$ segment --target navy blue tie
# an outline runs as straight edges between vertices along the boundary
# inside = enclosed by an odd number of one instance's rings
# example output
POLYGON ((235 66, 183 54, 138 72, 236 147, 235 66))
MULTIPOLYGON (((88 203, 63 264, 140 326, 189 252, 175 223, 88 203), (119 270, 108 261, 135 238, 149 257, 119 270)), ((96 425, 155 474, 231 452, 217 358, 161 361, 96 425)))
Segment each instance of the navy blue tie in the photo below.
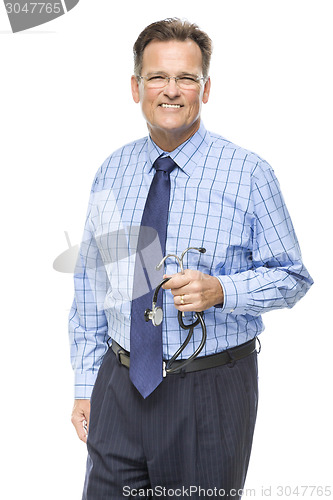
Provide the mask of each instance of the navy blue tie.
MULTIPOLYGON (((162 369, 163 350, 162 345, 162 325, 154 326, 151 321, 146 322, 144 315, 145 310, 152 307, 152 300, 156 283, 156 267, 165 253, 170 194, 170 172, 178 165, 169 157, 159 157, 153 164, 156 171, 150 187, 143 213, 138 240, 134 274, 132 307, 131 312, 130 347, 130 377, 133 383, 144 398, 148 397, 163 380, 162 369), (159 252, 155 252, 144 259, 141 257, 146 248, 153 247, 152 241, 158 237, 159 252), (149 293, 142 293, 143 288, 142 284, 143 278, 149 287, 149 293)), ((162 307, 162 291, 159 292, 156 306, 162 307)), ((158 279, 162 278, 158 273, 158 279)))

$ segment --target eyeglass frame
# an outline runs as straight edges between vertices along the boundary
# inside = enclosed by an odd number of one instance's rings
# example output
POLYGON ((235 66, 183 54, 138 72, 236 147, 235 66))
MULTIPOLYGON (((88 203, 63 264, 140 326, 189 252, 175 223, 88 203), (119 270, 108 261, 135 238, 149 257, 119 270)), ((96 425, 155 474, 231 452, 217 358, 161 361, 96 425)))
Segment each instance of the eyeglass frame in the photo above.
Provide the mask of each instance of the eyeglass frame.
POLYGON ((183 78, 187 78, 189 79, 193 78, 193 83, 199 84, 201 80, 206 83, 208 79, 208 77, 200 77, 196 75, 182 74, 184 75, 176 76, 163 76, 162 74, 158 73, 152 73, 151 76, 146 75, 142 76, 140 75, 136 75, 137 80, 145 80, 147 84, 148 80, 149 82, 148 78, 151 78, 159 76, 165 80, 165 84, 164 85, 160 87, 156 87, 157 90, 159 88, 162 89, 169 85, 171 79, 174 79, 177 86, 180 88, 178 82, 179 80, 183 78))

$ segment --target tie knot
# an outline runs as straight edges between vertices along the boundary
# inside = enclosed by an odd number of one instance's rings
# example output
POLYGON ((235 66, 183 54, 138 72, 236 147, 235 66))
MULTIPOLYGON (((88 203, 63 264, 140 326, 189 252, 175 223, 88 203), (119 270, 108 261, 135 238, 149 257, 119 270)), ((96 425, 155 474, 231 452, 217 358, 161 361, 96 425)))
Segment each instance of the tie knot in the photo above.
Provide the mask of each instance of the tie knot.
POLYGON ((177 167, 177 165, 169 156, 167 157, 160 157, 154 162, 153 166, 156 170, 157 171, 163 171, 167 173, 171 173, 173 169, 177 167))

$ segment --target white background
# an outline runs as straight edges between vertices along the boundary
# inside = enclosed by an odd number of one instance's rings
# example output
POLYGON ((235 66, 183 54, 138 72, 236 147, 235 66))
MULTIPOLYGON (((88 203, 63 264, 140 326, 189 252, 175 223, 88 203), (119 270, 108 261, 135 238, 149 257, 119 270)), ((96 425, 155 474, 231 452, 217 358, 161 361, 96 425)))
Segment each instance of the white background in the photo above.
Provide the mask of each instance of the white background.
POLYGON ((2 499, 67 500, 80 498, 84 479, 86 452, 84 444, 79 441, 70 422, 73 393, 67 334, 67 317, 73 294, 72 275, 54 272, 52 261, 68 247, 63 231, 68 231, 72 244, 78 243, 81 237, 91 183, 100 164, 116 148, 147 133, 139 107, 131 99, 132 46, 139 32, 151 22, 168 17, 185 17, 207 31, 215 43, 211 68, 212 86, 210 101, 202 110, 205 127, 266 158, 276 172, 302 248, 304 263, 316 282, 307 296, 292 310, 277 311, 264 317, 266 329, 261 337, 262 349, 259 359, 260 404, 251 461, 245 488, 256 489, 256 498, 264 497, 260 488, 272 486, 271 497, 276 486, 332 485, 332 320, 331 264, 332 224, 332 31, 329 1, 265 0, 140 2, 136 1, 81 0, 77 7, 57 20, 25 32, 12 34, 3 4, 0 5, 1 241, 1 415, 2 499))

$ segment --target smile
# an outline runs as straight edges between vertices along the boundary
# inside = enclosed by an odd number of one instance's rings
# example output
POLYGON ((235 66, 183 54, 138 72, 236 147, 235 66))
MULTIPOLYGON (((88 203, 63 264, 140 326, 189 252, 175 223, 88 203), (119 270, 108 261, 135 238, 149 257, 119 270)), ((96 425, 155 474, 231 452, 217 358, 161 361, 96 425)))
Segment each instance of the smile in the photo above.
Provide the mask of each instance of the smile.
POLYGON ((177 104, 164 104, 164 103, 160 105, 163 108, 171 108, 178 109, 182 107, 181 105, 177 104))

